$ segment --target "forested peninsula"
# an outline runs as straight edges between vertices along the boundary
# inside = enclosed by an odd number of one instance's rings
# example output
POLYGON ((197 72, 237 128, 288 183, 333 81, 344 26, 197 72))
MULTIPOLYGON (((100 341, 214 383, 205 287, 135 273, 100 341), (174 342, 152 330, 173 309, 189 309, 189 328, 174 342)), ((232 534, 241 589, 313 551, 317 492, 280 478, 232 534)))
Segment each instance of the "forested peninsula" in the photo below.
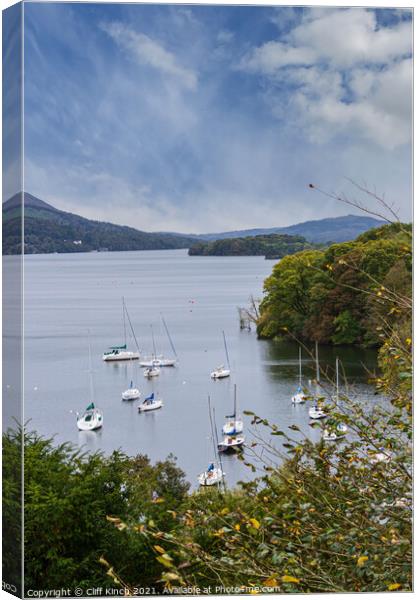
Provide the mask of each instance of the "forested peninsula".
POLYGON ((270 339, 290 335, 301 341, 340 345, 345 344, 379 345, 383 338, 381 326, 385 314, 387 324, 391 324, 401 332, 410 328, 410 315, 403 313, 394 305, 387 316, 387 301, 395 303, 399 296, 411 296, 412 274, 411 247, 411 225, 394 223, 363 233, 352 241, 332 245, 322 250, 308 250, 283 258, 274 268, 272 274, 265 282, 264 290, 265 295, 260 307, 260 314, 257 324, 258 337, 270 339))
POLYGON ((308 242, 303 236, 299 235, 277 234, 270 234, 266 235, 261 235, 237 238, 223 239, 207 242, 198 242, 191 246, 189 253, 190 256, 264 256, 268 259, 279 259, 283 257, 303 250, 319 248, 321 245, 308 242))

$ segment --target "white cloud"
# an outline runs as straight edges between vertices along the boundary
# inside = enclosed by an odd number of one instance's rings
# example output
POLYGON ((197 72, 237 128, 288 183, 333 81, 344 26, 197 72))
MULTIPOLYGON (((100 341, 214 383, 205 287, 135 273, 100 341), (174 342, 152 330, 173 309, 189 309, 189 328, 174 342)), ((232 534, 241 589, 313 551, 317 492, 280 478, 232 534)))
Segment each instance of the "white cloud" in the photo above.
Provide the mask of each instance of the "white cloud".
POLYGON ((190 90, 195 90, 197 85, 197 74, 192 70, 184 67, 179 64, 174 54, 168 51, 160 44, 146 35, 135 31, 122 23, 114 22, 100 25, 101 27, 118 45, 118 46, 126 51, 141 65, 147 65, 173 78, 183 87, 190 90))
POLYGON ((304 127, 311 140, 321 143, 338 134, 344 133, 373 141, 380 146, 391 148, 410 142, 412 111, 411 101, 412 91, 412 25, 410 21, 396 21, 393 26, 379 27, 374 12, 364 9, 325 9, 309 9, 300 23, 279 40, 273 40, 253 49, 241 61, 240 68, 266 77, 271 86, 267 94, 273 113, 278 117, 298 121, 299 125, 304 127))
POLYGON ((412 27, 410 22, 400 22, 391 27, 378 27, 374 12, 359 8, 351 8, 314 13, 315 17, 296 27, 289 36, 289 43, 293 46, 310 49, 317 56, 317 61, 324 60, 333 65, 340 67, 348 68, 361 63, 372 64, 385 64, 389 61, 410 53, 412 48, 412 27))

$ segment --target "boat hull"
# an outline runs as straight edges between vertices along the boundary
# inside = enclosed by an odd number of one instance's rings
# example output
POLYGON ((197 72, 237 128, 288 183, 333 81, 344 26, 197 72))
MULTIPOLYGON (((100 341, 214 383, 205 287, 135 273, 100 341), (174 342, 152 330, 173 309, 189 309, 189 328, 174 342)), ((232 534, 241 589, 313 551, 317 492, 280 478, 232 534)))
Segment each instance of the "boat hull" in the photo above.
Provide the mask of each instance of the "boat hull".
POLYGON ((220 468, 217 468, 212 471, 201 473, 198 477, 198 481, 201 487, 205 487, 212 486, 221 483, 223 479, 224 474, 220 468))
POLYGON ((149 404, 145 404, 143 403, 138 406, 139 413, 140 412, 146 412, 155 410, 160 409, 163 405, 163 404, 162 400, 157 400, 149 404))
POLYGON ((243 445, 245 440, 244 436, 238 436, 233 438, 227 437, 221 442, 218 445, 218 451, 226 453, 229 452, 236 452, 241 449, 243 445))
POLYGON ((144 377, 149 378, 155 377, 159 376, 160 372, 160 369, 156 367, 152 367, 154 368, 146 368, 144 371, 144 377))
POLYGON ((82 415, 77 421, 77 426, 80 431, 93 431, 99 429, 103 426, 103 415, 101 411, 96 410, 92 416, 90 420, 86 420, 86 414, 82 415))
POLYGON ((310 419, 319 420, 317 419, 322 419, 328 417, 327 413, 326 413, 321 409, 313 407, 312 406, 309 410, 309 415, 310 419))
POLYGON ((141 393, 138 389, 134 388, 130 388, 122 393, 122 399, 126 401, 130 401, 138 399, 140 397, 141 393))
POLYGON ((141 367, 145 367, 149 368, 154 367, 173 367, 177 364, 175 359, 154 359, 156 360, 145 361, 141 361, 140 364, 141 367))
POLYGON ((235 420, 237 421, 232 421, 228 422, 223 426, 222 431, 224 435, 234 435, 242 433, 244 428, 243 421, 241 420, 235 420))
POLYGON ((226 378, 230 376, 230 370, 226 369, 222 369, 224 370, 216 370, 211 373, 211 378, 214 379, 219 379, 226 378))
POLYGON ((118 361, 131 360, 137 360, 140 358, 140 354, 138 352, 126 351, 120 351, 116 353, 104 354, 103 357, 103 361, 108 362, 118 361))

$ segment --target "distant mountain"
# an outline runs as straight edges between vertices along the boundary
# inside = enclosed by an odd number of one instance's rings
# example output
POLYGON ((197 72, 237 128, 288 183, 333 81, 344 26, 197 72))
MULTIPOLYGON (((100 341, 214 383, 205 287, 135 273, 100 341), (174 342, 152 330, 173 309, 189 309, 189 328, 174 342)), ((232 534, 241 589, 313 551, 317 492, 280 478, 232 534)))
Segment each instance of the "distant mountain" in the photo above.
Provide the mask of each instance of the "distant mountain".
POLYGON ((264 256, 268 259, 280 259, 287 255, 296 253, 304 250, 317 248, 320 244, 316 245, 308 242, 304 237, 299 235, 277 234, 250 236, 238 238, 228 238, 210 241, 198 241, 189 248, 189 256, 264 256))
MULTIPOLYGON (((100 251, 145 250, 188 248, 192 242, 191 238, 184 236, 143 232, 130 227, 92 220, 70 213, 58 210, 49 204, 25 192, 24 205, 25 229, 25 254, 44 253, 58 253, 100 251)), ((3 254, 20 254, 21 208, 20 195, 16 195, 3 204, 3 254)))
MULTIPOLYGON (((382 221, 368 216, 347 215, 347 216, 328 218, 303 222, 295 225, 285 227, 263 228, 230 231, 217 233, 200 234, 188 235, 198 241, 208 241, 264 235, 275 234, 302 235, 307 241, 314 243, 342 242, 354 239, 359 235, 372 228, 376 228, 386 224, 382 221)), ((176 235, 186 235, 184 234, 173 234, 176 235)))

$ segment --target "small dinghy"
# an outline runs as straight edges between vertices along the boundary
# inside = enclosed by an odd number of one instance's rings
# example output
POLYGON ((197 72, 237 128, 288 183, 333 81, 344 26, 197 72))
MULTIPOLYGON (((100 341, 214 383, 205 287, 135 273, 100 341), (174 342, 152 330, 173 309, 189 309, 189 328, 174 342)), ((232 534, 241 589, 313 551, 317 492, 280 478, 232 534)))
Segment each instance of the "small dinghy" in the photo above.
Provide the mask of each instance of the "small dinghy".
POLYGON ((222 429, 222 433, 227 436, 236 435, 242 433, 244 428, 243 421, 241 416, 237 416, 237 387, 235 383, 234 388, 234 409, 232 415, 227 415, 226 418, 227 420, 222 429))
POLYGON ((101 410, 95 407, 93 401, 86 409, 80 417, 77 412, 77 426, 80 431, 92 431, 101 428, 103 425, 103 414, 101 410))
POLYGON ((391 456, 390 454, 385 452, 383 448, 380 448, 380 452, 370 454, 370 461, 372 464, 385 463, 389 463, 391 460, 391 456))
POLYGON ((212 379, 218 379, 225 378, 230 376, 231 372, 229 357, 228 353, 226 340, 225 336, 225 332, 223 331, 223 335, 224 345, 227 362, 227 368, 223 365, 220 366, 213 370, 210 375, 212 379))
POLYGON ((232 436, 226 435, 222 441, 218 443, 218 452, 231 452, 238 451, 243 445, 245 441, 244 435, 236 435, 232 436))
POLYGON ((296 394, 293 396, 291 400, 293 404, 298 404, 303 403, 306 401, 306 397, 301 387, 298 387, 297 390, 296 394))
POLYGON ((151 378, 156 377, 160 375, 160 368, 156 366, 153 366, 145 368, 143 373, 145 378, 151 378))
POLYGON ((144 401, 139 404, 138 407, 139 412, 145 412, 159 409, 163 406, 163 402, 162 402, 161 398, 159 398, 155 399, 154 395, 154 391, 151 395, 144 399, 144 401))
POLYGON ((325 428, 322 437, 323 441, 328 442, 334 442, 339 441, 343 439, 345 435, 344 433, 340 433, 331 429, 327 428, 325 428))
POLYGON ((224 474, 221 468, 214 465, 214 463, 210 463, 206 471, 202 473, 198 476, 198 481, 201 486, 211 486, 219 484, 223 481, 224 474))
POLYGON ((302 386, 302 368, 301 351, 301 347, 299 347, 299 385, 297 389, 297 391, 294 395, 291 400, 293 404, 298 404, 303 403, 306 401, 306 397, 303 391, 302 386))
POLYGON ((211 378, 213 379, 217 379, 229 377, 231 372, 230 369, 224 367, 226 366, 222 365, 221 365, 211 372, 211 378))
POLYGON ((316 420, 325 418, 328 416, 326 412, 316 403, 315 405, 309 408, 309 417, 316 420))
POLYGON ((126 391, 125 390, 122 394, 122 399, 126 401, 128 401, 135 400, 139 398, 141 394, 140 390, 134 387, 132 380, 130 386, 126 391))

